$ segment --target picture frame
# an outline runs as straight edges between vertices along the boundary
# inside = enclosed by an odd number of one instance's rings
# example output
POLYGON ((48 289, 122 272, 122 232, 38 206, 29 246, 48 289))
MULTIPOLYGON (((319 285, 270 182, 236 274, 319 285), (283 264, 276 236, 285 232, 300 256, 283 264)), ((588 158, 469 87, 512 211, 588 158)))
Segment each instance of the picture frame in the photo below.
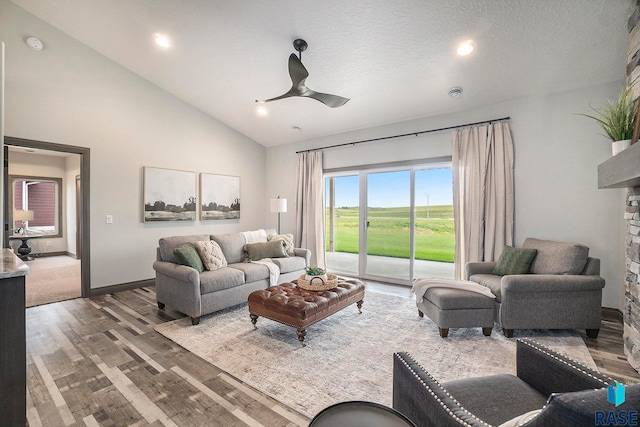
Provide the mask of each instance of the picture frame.
POLYGON ((196 172, 185 171, 152 167, 144 167, 143 178, 143 222, 190 221, 195 221, 196 217, 197 197, 197 179, 196 172))
POLYGON ((204 173, 200 173, 200 218, 202 221, 213 220, 236 220, 240 218, 240 177, 236 176, 214 174, 204 173))

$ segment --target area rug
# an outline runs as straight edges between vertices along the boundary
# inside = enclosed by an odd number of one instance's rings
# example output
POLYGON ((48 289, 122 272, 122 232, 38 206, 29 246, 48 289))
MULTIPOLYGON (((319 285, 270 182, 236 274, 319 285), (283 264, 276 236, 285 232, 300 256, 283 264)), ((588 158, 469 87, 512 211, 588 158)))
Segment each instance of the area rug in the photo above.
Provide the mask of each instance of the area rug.
MULTIPOLYGON (((414 300, 367 291, 364 301, 363 313, 359 314, 355 304, 309 327, 304 348, 299 345, 295 329, 261 317, 255 330, 251 322, 246 304, 203 317, 199 325, 192 326, 188 317, 155 326, 156 331, 239 379, 305 415, 311 417, 328 405, 347 400, 367 400, 390 406, 392 398, 392 353, 399 351, 407 351, 438 380, 445 381, 483 375, 505 373, 515 374, 515 339, 506 339, 499 328, 494 330, 490 337, 485 337, 479 328, 451 329, 447 339, 440 338, 437 326, 427 318, 419 318, 414 300)), ((576 331, 564 331, 531 330, 515 332, 515 337, 529 337, 594 369, 595 365, 583 341, 576 331)))

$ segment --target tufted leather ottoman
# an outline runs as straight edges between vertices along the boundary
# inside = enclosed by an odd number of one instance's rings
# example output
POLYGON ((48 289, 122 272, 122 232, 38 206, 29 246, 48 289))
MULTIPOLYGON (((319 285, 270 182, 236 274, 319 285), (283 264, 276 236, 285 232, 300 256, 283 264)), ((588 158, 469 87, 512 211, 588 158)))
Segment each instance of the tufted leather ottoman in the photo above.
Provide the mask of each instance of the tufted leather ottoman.
POLYGON ((297 287, 295 279, 292 283, 285 283, 262 290, 252 292, 248 298, 248 307, 252 323, 255 328, 258 317, 262 316, 297 329, 298 339, 303 347, 307 327, 356 302, 358 309, 361 312, 365 291, 365 284, 359 280, 341 280, 336 288, 324 291, 309 291, 297 287))

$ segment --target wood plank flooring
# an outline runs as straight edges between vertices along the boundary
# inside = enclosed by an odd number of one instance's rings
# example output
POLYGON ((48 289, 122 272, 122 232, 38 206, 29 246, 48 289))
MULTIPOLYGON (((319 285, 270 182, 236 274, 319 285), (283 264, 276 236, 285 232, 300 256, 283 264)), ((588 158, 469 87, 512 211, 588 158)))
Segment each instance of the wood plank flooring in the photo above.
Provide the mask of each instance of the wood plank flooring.
POLYGON ((89 299, 76 299, 27 309, 27 419, 30 426, 307 426, 310 420, 246 385, 155 332, 152 326, 184 316, 169 309, 161 311, 156 308, 154 288, 143 288, 89 299))
MULTIPOLYGON (((241 382, 155 332, 152 326, 184 316, 168 308, 161 312, 156 308, 154 287, 121 292, 87 299, 76 299, 27 309, 27 418, 30 426, 282 426, 307 426, 309 419, 241 382)), ((640 376, 627 364, 622 351, 622 325, 615 319, 605 319, 598 340, 584 339, 600 370, 625 383, 640 382, 640 376)), ((407 288, 369 283, 370 290, 409 297, 407 288)))

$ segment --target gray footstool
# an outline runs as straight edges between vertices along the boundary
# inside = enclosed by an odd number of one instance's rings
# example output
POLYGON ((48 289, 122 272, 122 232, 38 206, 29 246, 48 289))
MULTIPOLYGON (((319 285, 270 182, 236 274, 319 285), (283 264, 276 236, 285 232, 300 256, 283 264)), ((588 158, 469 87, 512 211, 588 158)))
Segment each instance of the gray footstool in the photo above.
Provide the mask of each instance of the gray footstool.
POLYGON ((441 338, 447 338, 449 328, 482 327, 483 334, 487 337, 491 335, 494 322, 494 299, 485 296, 477 293, 464 290, 445 288, 429 288, 421 300, 416 302, 420 317, 426 315, 438 325, 441 338))

